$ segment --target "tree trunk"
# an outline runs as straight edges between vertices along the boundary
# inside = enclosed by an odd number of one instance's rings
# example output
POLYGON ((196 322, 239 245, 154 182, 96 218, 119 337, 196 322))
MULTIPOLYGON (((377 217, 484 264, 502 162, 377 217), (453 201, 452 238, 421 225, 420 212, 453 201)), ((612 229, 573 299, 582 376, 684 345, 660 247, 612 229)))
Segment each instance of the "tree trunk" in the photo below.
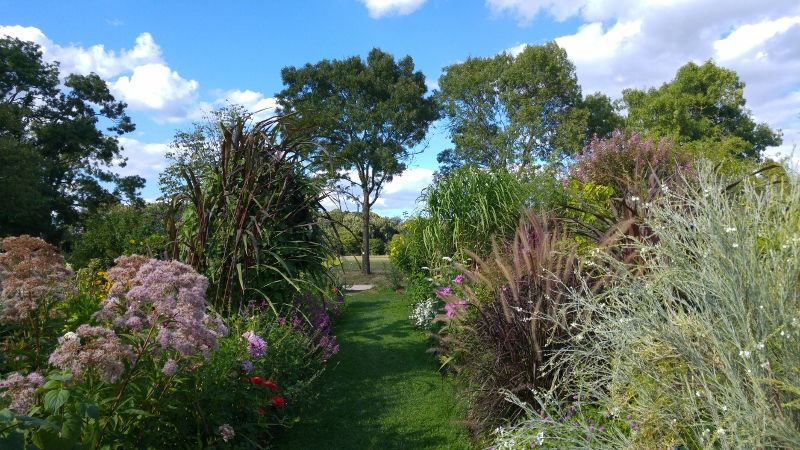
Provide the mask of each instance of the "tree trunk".
POLYGON ((369 191, 365 188, 363 189, 362 228, 362 274, 371 274, 370 266, 369 249, 370 213, 370 206, 369 199, 370 201, 369 191))

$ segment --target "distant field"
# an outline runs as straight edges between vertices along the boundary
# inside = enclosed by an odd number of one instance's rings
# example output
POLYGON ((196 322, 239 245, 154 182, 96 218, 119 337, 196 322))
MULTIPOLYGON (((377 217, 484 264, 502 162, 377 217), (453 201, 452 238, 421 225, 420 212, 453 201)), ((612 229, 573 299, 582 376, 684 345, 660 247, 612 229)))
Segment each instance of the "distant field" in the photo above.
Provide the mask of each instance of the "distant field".
POLYGON ((371 269, 371 275, 365 275, 361 273, 361 256, 349 255, 340 257, 342 264, 335 269, 335 272, 340 278, 345 285, 361 284, 372 284, 382 287, 390 287, 391 283, 389 278, 391 266, 387 255, 370 255, 371 269))

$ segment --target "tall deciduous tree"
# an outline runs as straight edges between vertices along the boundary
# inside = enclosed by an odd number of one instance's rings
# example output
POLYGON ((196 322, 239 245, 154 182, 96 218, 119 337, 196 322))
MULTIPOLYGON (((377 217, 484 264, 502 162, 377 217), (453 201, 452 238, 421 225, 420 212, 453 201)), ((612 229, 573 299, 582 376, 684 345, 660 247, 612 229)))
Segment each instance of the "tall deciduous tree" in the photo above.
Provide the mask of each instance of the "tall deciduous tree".
POLYGON ((356 193, 345 190, 360 207, 364 219, 362 223, 362 271, 370 274, 369 249, 370 211, 385 184, 404 171, 413 146, 421 142, 437 114, 434 99, 424 97, 427 90, 423 73, 415 70, 412 58, 408 55, 396 62, 392 55, 374 48, 365 61, 357 56, 341 60, 325 60, 298 68, 294 67, 284 68, 281 73, 285 89, 276 95, 283 112, 296 114, 301 123, 313 128, 313 138, 318 145, 320 162, 324 161, 330 174, 355 189, 356 193), (341 174, 354 171, 355 177, 341 174))
POLYGON ((0 218, 0 235, 33 233, 57 240, 65 226, 78 223, 84 213, 92 213, 103 205, 124 200, 134 201, 145 181, 140 177, 119 177, 108 168, 121 157, 118 136, 134 130, 134 125, 125 112, 126 104, 115 100, 104 81, 95 74, 66 76, 60 86, 58 63, 44 63, 39 45, 14 38, 0 38, 0 163, 0 197, 4 211, 0 218), (117 185, 113 191, 107 190, 108 183, 117 185))
POLYGON ((658 88, 643 90, 630 89, 623 91, 623 100, 628 110, 627 125, 634 129, 652 135, 667 137, 679 143, 700 143, 700 150, 722 148, 728 153, 727 157, 760 159, 764 148, 782 144, 781 133, 771 129, 764 123, 756 123, 748 109, 743 94, 745 85, 739 78, 735 71, 717 66, 710 60, 701 65, 690 62, 679 69, 674 79, 658 88))
POLYGON ((527 170, 538 162, 555 159, 580 150, 585 140, 588 112, 582 106, 581 88, 578 83, 574 65, 569 60, 565 51, 553 42, 538 46, 528 46, 516 57, 505 52, 489 58, 471 58, 464 62, 447 67, 439 80, 440 90, 437 94, 445 117, 448 121, 454 148, 440 153, 438 158, 444 172, 461 165, 474 164, 483 167, 527 170))

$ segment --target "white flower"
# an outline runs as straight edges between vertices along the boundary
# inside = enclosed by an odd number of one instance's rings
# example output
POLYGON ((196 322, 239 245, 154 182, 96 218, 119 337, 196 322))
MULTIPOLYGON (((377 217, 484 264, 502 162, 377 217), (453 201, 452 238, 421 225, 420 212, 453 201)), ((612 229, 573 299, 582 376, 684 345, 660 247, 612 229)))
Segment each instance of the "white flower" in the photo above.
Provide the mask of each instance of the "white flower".
POLYGON ((544 433, 545 432, 541 431, 537 434, 537 441, 538 445, 542 445, 544 441, 544 433))
POLYGON ((785 336, 785 331, 781 330, 783 331, 780 331, 780 336, 783 337, 785 336))
POLYGON ((723 405, 721 409, 722 409, 723 412, 727 412, 728 408, 726 405, 723 405))
POLYGON ((452 262, 452 258, 447 256, 444 256, 443 258, 442 256, 442 260, 446 262, 452 262))
POLYGON ((79 338, 77 334, 71 331, 64 334, 63 337, 64 340, 68 340, 79 339, 79 338))
POLYGON ((699 397, 697 398, 701 397, 701 393, 699 390, 695 392, 696 397, 699 397))
POLYGON ((716 431, 716 434, 719 436, 724 436, 726 432, 724 429, 724 428, 719 427, 716 431))
POLYGON ((424 266, 420 268, 422 269, 420 270, 430 270, 430 268, 426 266, 424 266))
POLYGON ((640 200, 641 199, 637 196, 633 196, 629 199, 633 202, 639 202, 640 200))
POLYGON ((739 246, 739 244, 737 243, 733 243, 732 246, 734 248, 738 248, 739 246))
POLYGON ((769 369, 770 365, 769 362, 765 362, 759 365, 763 369, 769 369))
POLYGON ((739 352, 739 356, 745 358, 745 359, 749 358, 751 354, 750 351, 749 351, 744 350, 739 352))
POLYGON ((756 348, 759 350, 763 350, 765 348, 765 344, 762 342, 761 342, 757 344, 756 348))
POLYGON ((738 230, 734 227, 726 227, 725 230, 726 233, 732 233, 737 231, 738 230))

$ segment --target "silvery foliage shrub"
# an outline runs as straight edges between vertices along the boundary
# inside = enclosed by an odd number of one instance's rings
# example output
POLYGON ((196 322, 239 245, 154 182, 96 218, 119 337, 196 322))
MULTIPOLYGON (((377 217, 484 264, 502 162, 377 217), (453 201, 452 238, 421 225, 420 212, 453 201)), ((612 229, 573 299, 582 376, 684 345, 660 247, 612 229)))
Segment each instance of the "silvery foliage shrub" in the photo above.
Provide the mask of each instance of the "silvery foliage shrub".
POLYGON ((727 180, 717 179, 708 168, 701 168, 698 183, 686 187, 684 194, 668 194, 663 204, 651 206, 649 221, 657 238, 657 245, 637 246, 644 262, 637 269, 598 255, 596 263, 605 264, 612 281, 602 293, 573 292, 572 307, 582 318, 580 327, 572 331, 571 343, 554 361, 562 384, 585 399, 570 420, 559 421, 558 406, 538 395, 539 405, 528 405, 528 420, 497 431, 497 448, 528 448, 544 435, 540 448, 800 448, 800 261, 800 184, 795 174, 778 184, 757 176, 731 188, 727 180))

